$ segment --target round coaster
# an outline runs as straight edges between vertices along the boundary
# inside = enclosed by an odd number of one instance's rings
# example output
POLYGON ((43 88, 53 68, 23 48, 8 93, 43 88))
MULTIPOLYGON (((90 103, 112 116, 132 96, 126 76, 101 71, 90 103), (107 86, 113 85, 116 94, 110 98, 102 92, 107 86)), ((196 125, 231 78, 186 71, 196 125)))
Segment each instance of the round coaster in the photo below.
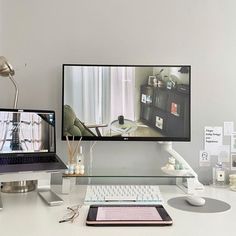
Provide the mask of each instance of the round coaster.
POLYGON ((170 199, 166 202, 172 207, 180 210, 187 211, 203 213, 212 213, 223 212, 228 210, 232 207, 229 204, 223 201, 215 199, 209 198, 204 198, 206 202, 205 203, 203 206, 192 206, 187 203, 186 198, 187 197, 178 197, 170 199))

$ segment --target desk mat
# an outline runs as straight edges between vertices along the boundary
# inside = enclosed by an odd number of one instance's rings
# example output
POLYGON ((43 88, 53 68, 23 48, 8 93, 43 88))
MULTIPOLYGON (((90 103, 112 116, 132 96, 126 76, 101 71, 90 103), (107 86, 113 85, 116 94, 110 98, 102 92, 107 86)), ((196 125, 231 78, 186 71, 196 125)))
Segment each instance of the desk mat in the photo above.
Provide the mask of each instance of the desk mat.
POLYGON ((167 201, 168 205, 169 205, 174 208, 185 211, 197 212, 202 213, 212 213, 223 212, 228 210, 232 207, 229 204, 223 201, 215 199, 209 198, 204 197, 205 201, 205 205, 201 206, 192 206, 187 203, 185 199, 187 198, 185 197, 178 197, 170 199, 167 201))

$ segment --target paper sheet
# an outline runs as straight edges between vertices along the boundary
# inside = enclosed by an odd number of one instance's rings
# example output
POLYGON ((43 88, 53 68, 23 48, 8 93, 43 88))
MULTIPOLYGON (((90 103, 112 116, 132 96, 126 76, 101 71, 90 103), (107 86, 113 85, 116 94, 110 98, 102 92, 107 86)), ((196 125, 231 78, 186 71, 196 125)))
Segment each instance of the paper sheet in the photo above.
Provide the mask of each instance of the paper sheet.
POLYGON ((231 135, 234 131, 234 122, 224 122, 224 136, 231 136, 231 135))
POLYGON ((221 146, 222 146, 223 138, 223 131, 222 127, 217 127, 219 126, 212 127, 208 126, 206 127, 205 128, 205 150, 209 152, 212 155, 218 155, 218 147, 221 146))
POLYGON ((218 149, 218 162, 230 162, 230 146, 228 145, 221 145, 223 146, 219 146, 218 149))
POLYGON ((236 152, 236 132, 235 132, 231 134, 231 152, 236 152))

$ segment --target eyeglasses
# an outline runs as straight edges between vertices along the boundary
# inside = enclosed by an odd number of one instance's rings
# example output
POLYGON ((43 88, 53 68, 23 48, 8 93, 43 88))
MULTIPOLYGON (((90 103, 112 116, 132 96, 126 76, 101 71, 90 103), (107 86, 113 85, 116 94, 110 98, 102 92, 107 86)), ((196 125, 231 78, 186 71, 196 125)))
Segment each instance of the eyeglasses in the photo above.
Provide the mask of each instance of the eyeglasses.
POLYGON ((81 205, 76 205, 78 206, 68 207, 67 208, 68 212, 67 213, 63 218, 63 219, 58 222, 60 223, 69 222, 73 223, 75 219, 79 216, 79 210, 81 207, 81 205))

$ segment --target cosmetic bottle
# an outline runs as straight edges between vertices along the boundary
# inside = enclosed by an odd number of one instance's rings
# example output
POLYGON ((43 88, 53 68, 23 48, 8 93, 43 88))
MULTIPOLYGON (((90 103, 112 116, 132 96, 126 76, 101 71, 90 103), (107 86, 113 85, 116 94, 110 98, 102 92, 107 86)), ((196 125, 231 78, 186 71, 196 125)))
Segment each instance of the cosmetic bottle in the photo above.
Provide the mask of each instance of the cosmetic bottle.
POLYGON ((224 163, 219 162, 217 163, 216 164, 214 168, 213 166, 213 185, 216 187, 225 187, 226 185, 226 169, 223 164, 224 163))
POLYGON ((84 157, 82 149, 82 146, 80 146, 80 150, 78 155, 77 156, 77 166, 79 166, 79 171, 78 172, 83 175, 84 173, 84 168, 85 170, 84 165, 84 157))

